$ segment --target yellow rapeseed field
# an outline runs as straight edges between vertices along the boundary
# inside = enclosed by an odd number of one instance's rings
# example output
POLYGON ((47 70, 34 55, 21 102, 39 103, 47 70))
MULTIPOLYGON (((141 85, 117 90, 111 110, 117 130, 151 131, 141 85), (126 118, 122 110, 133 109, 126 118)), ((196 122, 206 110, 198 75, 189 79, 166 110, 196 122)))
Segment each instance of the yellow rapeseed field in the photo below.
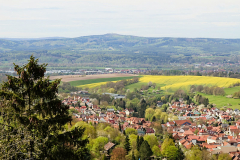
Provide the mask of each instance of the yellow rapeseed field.
MULTIPOLYGON (((146 83, 146 84, 151 81, 153 83, 155 83, 162 86, 161 89, 164 90, 169 90, 175 91, 173 90, 181 89, 188 90, 191 85, 202 85, 223 87, 226 88, 233 84, 239 82, 240 84, 240 79, 228 78, 222 77, 218 77, 198 76, 163 76, 155 75, 157 76, 151 75, 144 75, 146 76, 142 76, 139 80, 140 83, 146 83)), ((98 86, 106 84, 108 82, 100 82, 98 83, 94 83, 83 85, 78 86, 78 87, 87 88, 91 88, 98 87, 98 86)), ((118 81, 114 81, 112 82, 116 82, 118 81)))
POLYGON ((140 78, 140 82, 144 82, 148 83, 150 81, 153 83, 165 85, 161 88, 164 90, 173 89, 171 90, 182 89, 187 89, 192 85, 202 85, 213 86, 224 87, 226 88, 233 84, 239 82, 240 84, 240 79, 229 78, 221 77, 216 77, 198 76, 157 76, 147 75, 140 78))
MULTIPOLYGON (((99 83, 93 83, 84 85, 80 85, 76 87, 87 88, 94 88, 105 84, 109 82, 97 82, 99 83)), ((116 81, 111 81, 114 82, 118 82, 116 81)))

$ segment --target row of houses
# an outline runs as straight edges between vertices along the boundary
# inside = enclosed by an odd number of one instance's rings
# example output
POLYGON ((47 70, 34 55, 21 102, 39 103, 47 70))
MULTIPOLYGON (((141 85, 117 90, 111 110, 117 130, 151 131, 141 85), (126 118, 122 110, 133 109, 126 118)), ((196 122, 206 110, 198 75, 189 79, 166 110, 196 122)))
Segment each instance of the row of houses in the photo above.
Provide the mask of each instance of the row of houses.
POLYGON ((146 120, 144 118, 132 117, 133 112, 134 114, 134 109, 129 109, 127 108, 122 111, 115 110, 110 108, 106 110, 101 110, 101 109, 98 105, 94 105, 91 103, 91 99, 78 97, 74 97, 76 98, 69 98, 62 101, 65 104, 70 105, 70 109, 74 109, 78 111, 78 113, 73 113, 73 114, 76 119, 76 120, 83 121, 94 124, 103 123, 108 123, 112 125, 112 127, 113 127, 120 130, 119 125, 121 127, 121 131, 123 131, 128 128, 133 128, 137 130, 138 135, 153 134, 155 135, 155 131, 151 126, 152 122, 148 121, 144 121, 146 120), (84 104, 81 107, 72 105, 78 103, 80 100, 80 104, 84 104))
POLYGON ((193 103, 189 105, 185 104, 182 102, 175 102, 169 105, 168 112, 178 116, 178 120, 172 120, 161 126, 172 134, 173 138, 175 139, 178 144, 188 149, 195 145, 205 148, 212 154, 227 153, 235 160, 240 160, 240 120, 235 122, 235 119, 240 113, 238 109, 234 110, 230 108, 223 110, 214 107, 212 108, 206 108, 202 106, 198 106, 193 103))

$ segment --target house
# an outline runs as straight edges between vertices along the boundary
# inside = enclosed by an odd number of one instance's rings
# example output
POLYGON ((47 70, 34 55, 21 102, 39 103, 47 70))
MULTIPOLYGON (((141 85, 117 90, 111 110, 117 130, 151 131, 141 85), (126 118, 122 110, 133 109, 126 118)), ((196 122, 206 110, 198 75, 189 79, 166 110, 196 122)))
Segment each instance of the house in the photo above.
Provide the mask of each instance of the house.
POLYGON ((232 152, 236 152, 237 151, 237 147, 235 146, 218 146, 217 148, 212 150, 211 153, 212 154, 227 153, 232 152))
POLYGON ((239 135, 240 131, 238 127, 239 126, 229 126, 229 134, 233 136, 239 135))
POLYGON ((134 111, 133 109, 127 109, 127 107, 124 111, 126 114, 126 116, 130 116, 129 115, 135 112, 134 111))
POLYGON ((208 144, 213 143, 220 143, 222 141, 218 138, 220 137, 214 136, 208 136, 207 141, 208 144))
POLYGON ((236 109, 232 112, 236 115, 239 115, 240 112, 239 109, 236 109))
POLYGON ((110 142, 108 142, 104 147, 104 152, 108 154, 108 156, 110 152, 114 149, 115 145, 114 143, 110 142))
POLYGON ((82 106, 81 108, 80 106, 80 112, 84 113, 87 108, 86 106, 82 106))
POLYGON ((107 109, 107 112, 114 112, 114 109, 107 109))
POLYGON ((163 103, 164 102, 158 101, 157 103, 157 107, 162 107, 163 103))
POLYGON ((141 128, 139 129, 137 129, 137 134, 140 136, 144 136, 145 134, 145 129, 141 128))
POLYGON ((187 124, 187 126, 192 124, 193 123, 189 120, 176 120, 174 121, 177 126, 186 126, 187 124))
POLYGON ((155 135, 155 130, 152 128, 145 128, 146 132, 146 135, 155 135))

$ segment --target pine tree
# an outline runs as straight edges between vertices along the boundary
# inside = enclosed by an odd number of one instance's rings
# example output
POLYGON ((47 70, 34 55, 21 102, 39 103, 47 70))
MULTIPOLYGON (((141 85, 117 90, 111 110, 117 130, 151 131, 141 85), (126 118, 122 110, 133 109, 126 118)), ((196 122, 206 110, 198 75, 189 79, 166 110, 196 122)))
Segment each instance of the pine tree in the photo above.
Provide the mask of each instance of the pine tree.
POLYGON ((147 105, 146 101, 145 101, 143 98, 139 104, 139 108, 140 106, 139 111, 139 116, 140 118, 144 118, 145 116, 145 112, 147 105))
POLYGON ((150 147, 150 146, 146 140, 144 141, 142 142, 144 143, 142 143, 139 151, 140 155, 140 159, 145 160, 150 158, 150 157, 153 153, 150 147))
POLYGON ((121 133, 122 130, 120 122, 119 123, 119 130, 121 133))
POLYGON ((152 122, 155 122, 156 121, 156 117, 154 116, 153 115, 152 122))
POLYGON ((127 153, 128 155, 128 153, 131 149, 130 142, 130 138, 129 140, 128 134, 125 139, 124 147, 127 153))
POLYGON ((137 149, 139 152, 140 147, 140 143, 139 145, 140 141, 139 136, 137 136, 137 141, 136 139, 137 145, 137 149))
POLYGON ((1 131, 0 142, 1 142, 0 149, 0 159, 56 159, 57 156, 60 159, 90 159, 90 154, 87 148, 85 147, 88 142, 88 139, 82 139, 84 128, 77 128, 67 132, 64 126, 72 120, 68 111, 70 106, 63 105, 57 96, 60 79, 51 82, 48 78, 44 78, 44 74, 46 70, 46 64, 39 65, 38 60, 31 56, 29 62, 21 67, 14 64, 14 68, 17 73, 18 77, 8 76, 8 82, 6 82, 1 86, 0 95, 0 120, 0 127, 1 131))
POLYGON ((139 151, 142 143, 143 143, 144 140, 142 136, 139 138, 139 143, 137 145, 137 150, 139 151))
POLYGON ((132 160, 136 160, 134 153, 134 150, 132 153, 132 160))

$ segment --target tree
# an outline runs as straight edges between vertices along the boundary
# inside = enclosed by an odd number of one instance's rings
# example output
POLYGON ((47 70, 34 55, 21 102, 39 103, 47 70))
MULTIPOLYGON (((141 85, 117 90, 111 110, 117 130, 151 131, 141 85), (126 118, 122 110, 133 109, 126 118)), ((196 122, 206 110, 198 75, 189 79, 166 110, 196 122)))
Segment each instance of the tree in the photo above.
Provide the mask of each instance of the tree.
POLYGON ((194 132, 195 135, 197 135, 199 131, 197 128, 194 132))
POLYGON ((152 147, 153 154, 158 157, 162 156, 161 155, 161 152, 159 147, 155 145, 155 146, 152 147))
POLYGON ((178 159, 179 151, 177 147, 172 145, 170 146, 168 146, 165 151, 163 155, 163 156, 167 158, 167 159, 174 160, 178 159))
POLYGON ((173 139, 166 137, 168 138, 165 138, 162 144, 161 149, 162 154, 165 155, 165 154, 167 147, 171 146, 175 146, 175 144, 173 140, 173 139))
POLYGON ((155 112, 153 108, 147 108, 145 112, 145 118, 150 121, 151 119, 152 121, 152 118, 155 112))
POLYGON ((202 152, 198 146, 194 146, 190 149, 192 150, 189 150, 186 154, 186 159, 189 160, 202 160, 202 152))
POLYGON ((220 153, 218 156, 218 160, 231 160, 232 159, 228 153, 220 153))
POLYGON ((137 149, 139 152, 140 146, 140 140, 138 135, 137 137, 137 141, 136 139, 137 145, 137 149))
POLYGON ((143 143, 144 140, 142 136, 139 138, 139 135, 137 138, 140 140, 137 140, 137 150, 139 151, 142 143, 143 143))
POLYGON ((133 128, 126 128, 125 130, 125 134, 128 135, 134 134, 137 135, 137 130, 133 128))
POLYGON ((14 68, 17 73, 17 77, 8 76, 8 82, 3 83, 0 92, 0 104, 1 122, 0 127, 1 131, 0 142, 1 142, 0 149, 1 150, 0 157, 2 159, 54 159, 57 157, 60 159, 83 159, 90 159, 90 154, 86 146, 88 139, 83 139, 82 136, 85 129, 81 127, 77 127, 69 131, 65 129, 64 125, 71 122, 72 119, 68 111, 70 106, 63 105, 57 96, 60 79, 54 81, 50 81, 49 78, 44 78, 44 74, 46 70, 46 64, 39 65, 38 60, 31 56, 29 62, 21 67, 15 64, 14 63, 14 68))
POLYGON ((128 135, 127 135, 125 139, 124 147, 127 153, 128 155, 128 153, 131 149, 130 143, 128 135))
POLYGON ((139 138, 136 137, 138 137, 138 136, 134 134, 132 134, 129 136, 131 147, 132 151, 133 150, 137 149, 137 145, 139 142, 137 142, 137 138, 138 140, 139 141, 139 138))
POLYGON ((132 160, 136 160, 136 158, 134 154, 134 150, 132 153, 132 160))
POLYGON ((145 112, 147 105, 145 100, 143 99, 142 99, 138 106, 139 106, 139 116, 140 118, 144 118, 145 114, 145 112))
POLYGON ((142 143, 139 151, 140 155, 140 159, 144 160, 149 159, 149 158, 153 153, 150 147, 150 146, 147 141, 143 141, 143 143, 142 143))
POLYGON ((105 154, 104 153, 101 159, 102 160, 107 160, 107 158, 105 154))
POLYGON ((97 138, 93 140, 92 151, 93 151, 98 154, 104 149, 104 144, 105 146, 108 142, 108 138, 106 137, 105 137, 99 136, 101 137, 97 137, 97 138))
POLYGON ((158 142, 157 137, 154 135, 145 135, 144 138, 148 143, 149 144, 151 148, 155 145, 158 146, 159 145, 158 142))
POLYGON ((125 157, 127 154, 125 149, 123 148, 116 148, 114 149, 113 149, 110 160, 125 160, 126 158, 125 157))
POLYGON ((119 123, 119 130, 121 133, 122 129, 120 122, 119 123))

